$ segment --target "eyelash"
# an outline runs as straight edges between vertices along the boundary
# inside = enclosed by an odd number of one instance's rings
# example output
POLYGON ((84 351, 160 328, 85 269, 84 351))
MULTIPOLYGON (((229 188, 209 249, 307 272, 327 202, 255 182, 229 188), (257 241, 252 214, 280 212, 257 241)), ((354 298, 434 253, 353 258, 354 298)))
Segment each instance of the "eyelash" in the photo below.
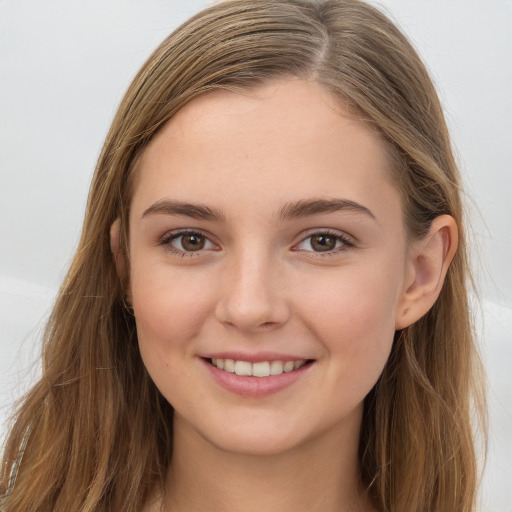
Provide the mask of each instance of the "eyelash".
MULTIPOLYGON (((301 241, 292 248, 293 251, 311 253, 321 257, 332 256, 344 251, 346 251, 354 247, 355 244, 352 238, 346 235, 326 229, 313 232, 301 239, 301 241), (317 251, 294 248, 301 245, 308 240, 315 236, 326 236, 335 239, 336 244, 341 243, 340 247, 325 251, 317 251)), ((198 230, 184 229, 186 230, 174 231, 165 234, 159 241, 159 245, 166 246, 166 250, 182 257, 191 257, 198 256, 206 249, 202 248, 196 251, 189 251, 176 248, 170 243, 188 235, 197 236, 205 239, 207 243, 215 245, 206 234, 198 230)))
POLYGON ((340 243, 340 246, 330 250, 324 251, 319 251, 299 249, 292 249, 296 251, 311 253, 318 257, 324 257, 333 256, 345 251, 349 250, 355 246, 355 243, 353 239, 347 235, 327 229, 312 232, 305 237, 297 244, 293 247, 296 247, 311 239, 316 236, 326 236, 335 240, 336 244, 340 243))
POLYGON ((210 239, 208 235, 198 230, 185 229, 185 230, 174 231, 166 233, 159 241, 159 245, 166 246, 166 250, 174 254, 178 255, 182 257, 191 257, 198 256, 204 249, 202 248, 196 251, 189 251, 183 250, 173 247, 171 243, 175 240, 188 235, 197 236, 203 238, 208 242, 213 245, 215 245, 210 239))

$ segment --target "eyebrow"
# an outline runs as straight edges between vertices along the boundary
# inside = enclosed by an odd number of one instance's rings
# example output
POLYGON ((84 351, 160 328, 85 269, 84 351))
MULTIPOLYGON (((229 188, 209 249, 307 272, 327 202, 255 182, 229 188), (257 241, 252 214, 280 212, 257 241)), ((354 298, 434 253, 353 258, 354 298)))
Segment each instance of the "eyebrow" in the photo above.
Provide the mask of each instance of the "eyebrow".
POLYGON ((156 214, 177 215, 190 217, 195 219, 208 220, 212 220, 220 222, 225 222, 225 215, 219 210, 200 204, 195 204, 167 199, 162 199, 153 204, 142 213, 142 218, 152 214, 156 214))
MULTIPOLYGON (((301 200, 285 204, 279 213, 278 217, 281 221, 340 211, 346 211, 365 214, 376 221, 375 215, 366 207, 356 202, 350 200, 334 198, 328 199, 315 199, 301 200)), ((154 214, 160 214, 186 216, 195 219, 225 222, 226 218, 222 211, 202 204, 195 204, 168 199, 161 199, 153 204, 143 212, 142 218, 154 214)))
POLYGON ((295 218, 300 218, 308 216, 341 211, 347 211, 364 214, 376 220, 375 215, 366 207, 356 202, 350 200, 334 198, 324 199, 301 200, 291 203, 286 204, 281 210, 279 216, 280 220, 287 220, 295 218))

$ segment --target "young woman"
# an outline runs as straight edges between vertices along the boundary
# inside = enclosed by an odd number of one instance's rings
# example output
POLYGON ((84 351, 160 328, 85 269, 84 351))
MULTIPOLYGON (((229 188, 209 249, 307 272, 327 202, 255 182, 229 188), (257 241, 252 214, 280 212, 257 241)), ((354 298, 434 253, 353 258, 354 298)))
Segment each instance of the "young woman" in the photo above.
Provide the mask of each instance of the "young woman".
POLYGON ((470 411, 473 403, 481 413, 478 370, 467 303, 468 270, 458 175, 438 98, 421 61, 403 35, 377 10, 357 0, 236 0, 222 2, 198 14, 165 40, 138 73, 121 104, 106 141, 93 180, 79 248, 61 290, 46 331, 41 381, 25 396, 6 446, 2 470, 2 511, 317 511, 474 511, 477 477, 470 411))

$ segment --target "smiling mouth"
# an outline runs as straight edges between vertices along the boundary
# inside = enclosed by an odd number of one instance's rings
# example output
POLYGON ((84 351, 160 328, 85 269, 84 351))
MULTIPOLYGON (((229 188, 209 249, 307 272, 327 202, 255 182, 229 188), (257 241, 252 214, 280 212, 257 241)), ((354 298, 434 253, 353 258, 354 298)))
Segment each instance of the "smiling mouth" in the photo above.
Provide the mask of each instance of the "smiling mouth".
POLYGON ((207 359, 210 364, 219 369, 229 373, 233 373, 240 376, 264 377, 275 376, 285 373, 289 373, 302 367, 313 361, 307 359, 288 361, 281 361, 277 360, 269 361, 263 361, 252 363, 247 361, 239 360, 215 358, 207 359))

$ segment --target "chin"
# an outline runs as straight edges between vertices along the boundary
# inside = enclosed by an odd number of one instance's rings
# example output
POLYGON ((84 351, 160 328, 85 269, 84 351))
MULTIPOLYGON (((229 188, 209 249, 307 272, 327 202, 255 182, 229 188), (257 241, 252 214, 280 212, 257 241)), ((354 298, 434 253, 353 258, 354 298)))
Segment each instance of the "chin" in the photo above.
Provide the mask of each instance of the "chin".
POLYGON ((288 436, 279 435, 279 432, 274 431, 269 436, 267 432, 246 433, 242 435, 215 436, 215 438, 206 438, 204 439, 217 449, 221 451, 238 455, 257 456, 270 456, 283 454, 291 451, 307 441, 303 439, 301 440, 292 439, 288 436))
POLYGON ((209 418, 210 421, 198 423, 183 421, 179 428, 187 430, 191 427, 207 444, 221 451, 234 454, 244 455, 270 456, 294 452, 315 444, 318 448, 323 445, 337 446, 348 439, 357 442, 361 423, 362 403, 340 416, 326 416, 317 421, 312 421, 315 415, 314 411, 294 417, 292 411, 271 411, 239 410, 237 414, 232 415, 228 418, 209 418))

